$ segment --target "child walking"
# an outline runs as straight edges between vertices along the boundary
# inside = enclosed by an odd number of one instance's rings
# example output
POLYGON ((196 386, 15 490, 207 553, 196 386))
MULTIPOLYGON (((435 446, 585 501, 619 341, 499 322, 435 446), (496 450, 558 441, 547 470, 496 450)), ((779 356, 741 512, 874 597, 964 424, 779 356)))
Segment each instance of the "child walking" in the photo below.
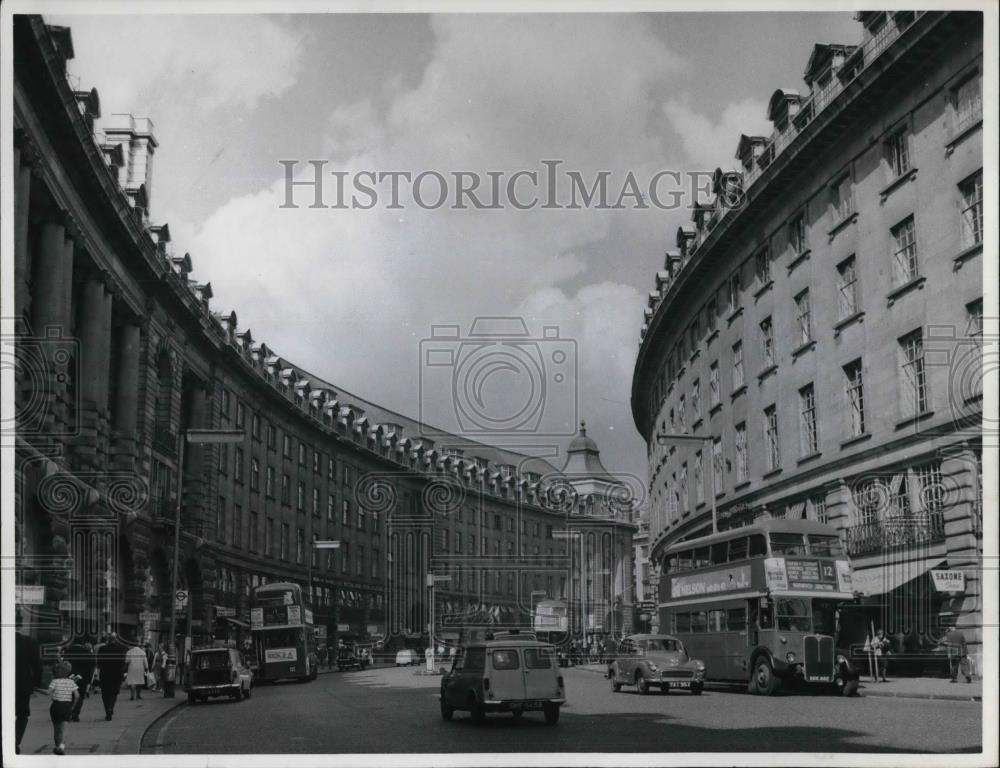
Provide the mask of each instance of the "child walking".
POLYGON ((53 753, 57 755, 65 755, 65 742, 64 735, 66 722, 70 720, 78 694, 78 688, 76 682, 69 677, 73 669, 69 663, 62 661, 57 664, 54 670, 54 675, 48 689, 52 702, 50 706, 50 715, 53 725, 54 746, 53 753))

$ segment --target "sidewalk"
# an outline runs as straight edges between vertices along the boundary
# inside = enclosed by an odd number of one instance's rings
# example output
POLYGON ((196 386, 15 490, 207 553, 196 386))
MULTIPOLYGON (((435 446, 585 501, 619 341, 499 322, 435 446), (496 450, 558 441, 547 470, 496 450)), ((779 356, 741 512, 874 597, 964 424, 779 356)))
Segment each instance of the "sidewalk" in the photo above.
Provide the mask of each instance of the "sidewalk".
MULTIPOLYGON (((885 683, 874 683, 863 676, 858 690, 861 696, 969 701, 982 701, 982 679, 976 679, 970 685, 963 681, 952 683, 946 678, 904 677, 891 679, 885 683)), ((606 666, 598 664, 585 664, 574 668, 603 675, 606 673, 606 666)))
MULTIPOLYGON (((92 695, 84 701, 80 722, 71 722, 66 725, 66 755, 115 754, 138 754, 142 735, 157 718, 188 700, 182 689, 178 688, 174 699, 164 699, 162 692, 143 691, 142 700, 130 701, 128 690, 124 688, 117 701, 112 722, 105 721, 103 704, 100 694, 92 695)), ((52 755, 53 743, 52 726, 48 711, 50 701, 44 693, 36 693, 31 700, 31 716, 21 746, 23 755, 52 755)))

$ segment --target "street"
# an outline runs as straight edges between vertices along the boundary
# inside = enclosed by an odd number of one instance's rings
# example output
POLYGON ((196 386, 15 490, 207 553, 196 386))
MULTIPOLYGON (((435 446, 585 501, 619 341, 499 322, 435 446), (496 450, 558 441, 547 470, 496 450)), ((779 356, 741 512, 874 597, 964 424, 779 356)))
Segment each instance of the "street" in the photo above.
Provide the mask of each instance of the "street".
POLYGON ((323 675, 310 684, 284 683, 255 688, 252 699, 239 703, 221 699, 192 706, 186 704, 154 725, 142 740, 142 754, 232 753, 265 754, 281 753, 532 752, 742 752, 746 751, 873 752, 978 752, 981 742, 981 703, 972 702, 864 697, 847 699, 835 696, 790 693, 764 699, 733 691, 712 688, 699 697, 684 693, 640 696, 630 687, 615 695, 602 675, 583 669, 564 669, 568 699, 558 726, 546 727, 540 714, 529 713, 517 722, 508 714, 491 715, 484 726, 475 726, 465 713, 457 713, 453 722, 443 722, 438 709, 439 676, 417 676, 412 668, 392 667, 323 675))

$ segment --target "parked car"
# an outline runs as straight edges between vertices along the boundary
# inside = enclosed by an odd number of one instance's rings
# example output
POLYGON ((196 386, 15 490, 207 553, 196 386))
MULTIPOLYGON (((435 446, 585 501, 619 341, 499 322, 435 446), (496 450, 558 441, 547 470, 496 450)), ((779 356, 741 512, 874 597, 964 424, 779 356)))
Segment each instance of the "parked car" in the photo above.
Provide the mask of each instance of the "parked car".
POLYGON ((634 685, 642 696, 648 694, 651 688, 657 687, 664 693, 672 689, 685 689, 696 695, 701 695, 704 686, 705 664, 699 660, 690 658, 680 640, 668 635, 638 634, 624 638, 619 645, 617 653, 609 664, 608 674, 614 692, 620 691, 623 685, 634 685))
POLYGON ((409 649, 404 649, 397 652, 395 659, 395 663, 397 667, 403 666, 418 665, 420 661, 416 651, 409 649))
POLYGON ((339 648, 336 664, 339 672, 347 669, 365 670, 370 662, 370 656, 366 656, 358 646, 343 646, 339 648))
POLYGON ((240 652, 233 648, 221 647, 192 649, 189 662, 186 689, 189 703, 204 702, 211 697, 228 696, 238 701, 251 697, 253 686, 253 673, 240 652))
POLYGON ((440 693, 440 708, 442 717, 449 721, 457 710, 468 711, 474 723, 482 723, 489 712, 509 712, 518 719, 527 711, 541 711, 549 725, 554 725, 559 721, 560 709, 566 700, 563 676, 557 665, 555 650, 551 645, 511 633, 462 646, 454 659, 451 670, 442 677, 440 693))

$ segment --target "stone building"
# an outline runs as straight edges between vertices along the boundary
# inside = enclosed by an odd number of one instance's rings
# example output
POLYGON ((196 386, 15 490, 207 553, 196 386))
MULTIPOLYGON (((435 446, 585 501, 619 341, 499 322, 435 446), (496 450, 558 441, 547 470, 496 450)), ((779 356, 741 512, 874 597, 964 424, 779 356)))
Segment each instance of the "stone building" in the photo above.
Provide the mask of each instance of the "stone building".
POLYGON ((838 528, 855 568, 855 588, 888 632, 932 640, 956 622, 981 649, 983 248, 982 15, 968 12, 859 12, 860 42, 848 45, 816 44, 806 67, 805 90, 777 89, 769 100, 770 136, 738 136, 734 168, 716 170, 713 198, 694 207, 692 223, 682 227, 650 294, 633 381, 632 407, 636 425, 648 443, 651 556, 656 562, 666 545, 709 530, 712 493, 717 500, 721 528, 759 515, 815 518, 838 528), (705 436, 704 448, 671 447, 656 437, 667 432, 705 436))
POLYGON ((181 632, 198 640, 243 626, 254 586, 277 580, 310 583, 316 624, 328 634, 401 643, 426 637, 428 615, 427 573, 451 576, 434 591, 439 628, 457 632, 468 626, 526 623, 534 596, 569 599, 587 589, 585 616, 598 611, 626 630, 632 604, 631 581, 631 499, 597 461, 598 479, 577 474, 574 445, 596 458, 596 445, 582 434, 573 443, 565 472, 547 462, 442 433, 430 440, 426 426, 344 391, 287 360, 238 322, 237 312, 214 309, 212 285, 195 279, 192 255, 175 251, 168 224, 151 220, 153 161, 158 144, 151 120, 122 114, 102 119, 98 91, 74 91, 66 78, 66 63, 74 54, 70 29, 47 25, 40 16, 14 16, 14 221, 17 467, 14 529, 20 608, 26 627, 52 648, 75 636, 99 635, 113 628, 154 642, 164 636, 173 607, 172 564, 177 554, 179 588, 189 596, 180 613, 181 632), (234 445, 180 445, 188 429, 241 430, 245 439, 234 445), (313 541, 339 541, 340 549, 316 549, 313 541), (582 556, 571 547, 574 536, 583 536, 582 556), (179 513, 181 533, 174 541, 174 523, 179 513))

